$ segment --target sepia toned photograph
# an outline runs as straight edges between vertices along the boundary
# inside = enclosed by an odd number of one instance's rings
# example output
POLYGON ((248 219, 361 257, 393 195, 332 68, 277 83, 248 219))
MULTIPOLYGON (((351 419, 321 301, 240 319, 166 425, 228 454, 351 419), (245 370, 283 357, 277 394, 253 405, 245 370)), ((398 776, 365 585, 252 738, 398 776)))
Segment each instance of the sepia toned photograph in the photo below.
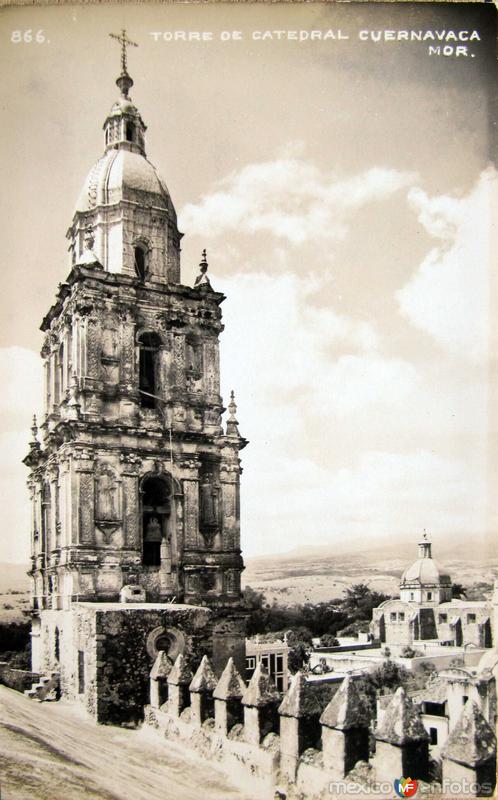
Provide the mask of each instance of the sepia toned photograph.
POLYGON ((0 9, 1 135, 3 289, 0 298, 0 800, 327 800, 331 798, 473 798, 495 794, 498 655, 496 216, 496 8, 489 3, 169 3, 15 6, 0 9))

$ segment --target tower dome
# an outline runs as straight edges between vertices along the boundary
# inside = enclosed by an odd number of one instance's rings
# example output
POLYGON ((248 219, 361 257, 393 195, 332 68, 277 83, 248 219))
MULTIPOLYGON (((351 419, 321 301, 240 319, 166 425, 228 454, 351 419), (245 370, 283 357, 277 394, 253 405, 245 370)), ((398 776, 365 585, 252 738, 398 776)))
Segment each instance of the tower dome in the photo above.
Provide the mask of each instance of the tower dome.
POLYGON ((403 573, 400 582, 400 599, 409 602, 436 604, 451 600, 451 577, 442 571, 436 562, 432 559, 431 544, 425 532, 418 546, 419 550, 418 557, 403 573))
POLYGON ((93 211, 100 206, 116 204, 123 200, 134 201, 136 192, 153 195, 154 205, 167 210, 176 222, 176 213, 166 184, 157 172, 155 168, 143 155, 121 148, 113 148, 108 150, 94 165, 88 174, 77 202, 74 213, 87 213, 93 211))
POLYGON ((176 212, 166 184, 146 156, 145 147, 146 126, 138 109, 128 94, 134 82, 127 72, 126 60, 123 60, 121 73, 116 82, 121 94, 113 104, 104 124, 105 152, 93 166, 86 177, 75 207, 71 226, 67 234, 72 265, 80 265, 85 251, 85 242, 90 229, 94 240, 94 250, 98 263, 108 272, 124 274, 141 281, 151 281, 163 283, 180 283, 180 242, 182 235, 178 230, 176 212))

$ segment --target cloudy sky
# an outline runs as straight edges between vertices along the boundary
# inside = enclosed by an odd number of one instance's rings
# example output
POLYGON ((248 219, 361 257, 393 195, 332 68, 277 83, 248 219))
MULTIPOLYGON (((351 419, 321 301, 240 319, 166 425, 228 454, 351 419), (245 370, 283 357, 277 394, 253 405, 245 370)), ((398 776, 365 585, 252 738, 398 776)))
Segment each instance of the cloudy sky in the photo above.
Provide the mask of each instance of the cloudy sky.
POLYGON ((182 260, 183 282, 192 283, 203 246, 207 247, 212 285, 226 294, 222 343, 222 393, 235 389, 241 431, 251 442, 243 454, 242 538, 245 555, 281 552, 303 544, 331 544, 345 540, 416 536, 425 527, 438 539, 467 536, 476 550, 495 535, 496 431, 492 413, 495 372, 492 309, 492 214, 496 218, 496 172, 491 164, 493 39, 490 6, 363 5, 160 6, 2 9, 0 34, 11 42, 0 54, 3 82, 1 167, 3 179, 2 206, 3 282, 0 336, 1 415, 0 456, 0 561, 24 561, 28 556, 29 524, 23 465, 31 414, 41 406, 40 323, 68 269, 65 234, 84 178, 103 150, 102 124, 117 93, 118 49, 107 34, 124 26, 140 46, 129 54, 132 94, 147 125, 147 154, 168 183, 184 234, 182 260), (432 41, 372 41, 378 31, 478 32, 464 56, 428 54, 432 41), (169 41, 172 31, 211 33, 210 41, 169 41), (43 42, 19 43, 11 31, 42 30, 43 42), (321 38, 299 40, 285 32, 321 31, 321 38), (221 32, 240 31, 238 40, 221 41, 221 32))

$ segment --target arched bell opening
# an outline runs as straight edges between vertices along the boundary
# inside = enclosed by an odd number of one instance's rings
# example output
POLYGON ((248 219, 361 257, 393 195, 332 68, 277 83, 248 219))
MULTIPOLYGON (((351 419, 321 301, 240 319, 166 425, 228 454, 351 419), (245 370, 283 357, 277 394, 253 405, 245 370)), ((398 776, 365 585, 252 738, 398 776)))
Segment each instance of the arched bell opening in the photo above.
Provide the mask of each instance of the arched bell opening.
POLYGON ((161 344, 161 340, 158 334, 151 332, 144 332, 138 337, 139 351, 139 383, 140 405, 144 408, 155 408, 157 403, 158 385, 157 375, 158 373, 158 354, 161 344))
POLYGON ((174 493, 171 478, 167 475, 149 475, 144 478, 141 485, 142 548, 142 563, 146 566, 160 567, 170 562, 170 546, 174 499, 174 493))
POLYGON ((144 243, 140 242, 134 245, 134 264, 137 277, 143 282, 146 278, 148 266, 148 257, 149 253, 147 247, 144 243))

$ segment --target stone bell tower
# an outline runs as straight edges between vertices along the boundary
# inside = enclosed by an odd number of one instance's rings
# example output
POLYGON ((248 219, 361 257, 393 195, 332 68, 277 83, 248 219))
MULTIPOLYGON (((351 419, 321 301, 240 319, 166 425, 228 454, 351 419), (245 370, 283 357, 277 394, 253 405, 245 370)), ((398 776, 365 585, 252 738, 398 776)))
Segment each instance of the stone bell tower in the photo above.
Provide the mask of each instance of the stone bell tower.
POLYGON ((145 154, 145 123, 129 95, 133 82, 126 69, 126 37, 123 33, 122 72, 116 82, 121 93, 104 122, 104 153, 89 172, 68 230, 70 270, 41 326, 45 336, 42 352, 45 374, 45 415, 38 432, 35 423, 27 463, 32 503, 32 591, 34 608, 42 616, 45 610, 66 611, 76 602, 118 602, 124 590, 148 602, 161 603, 171 600, 228 610, 240 607, 240 576, 243 566, 240 547, 239 452, 248 442, 239 435, 233 392, 225 431, 222 426, 223 401, 220 395, 219 352, 222 294, 211 287, 205 250, 194 288, 180 283, 180 239, 175 210, 168 189, 145 154))

